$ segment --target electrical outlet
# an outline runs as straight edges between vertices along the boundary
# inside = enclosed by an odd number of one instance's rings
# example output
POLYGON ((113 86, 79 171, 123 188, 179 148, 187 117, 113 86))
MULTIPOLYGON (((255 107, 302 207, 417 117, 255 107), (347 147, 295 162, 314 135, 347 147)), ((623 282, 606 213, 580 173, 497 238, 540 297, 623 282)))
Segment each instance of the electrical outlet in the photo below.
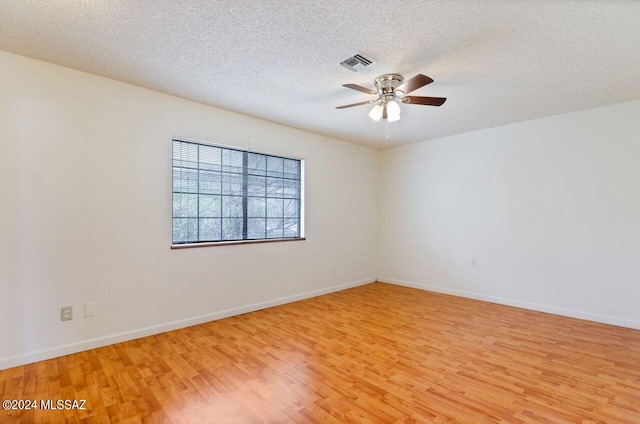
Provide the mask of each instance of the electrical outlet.
POLYGON ((88 303, 84 305, 84 317, 86 318, 95 316, 95 303, 88 303))
POLYGON ((472 258, 471 261, 471 267, 477 267, 478 265, 477 260, 476 258, 472 258))
POLYGON ((61 321, 65 321, 72 320, 72 307, 70 306, 66 306, 68 307, 62 307, 61 310, 61 321))

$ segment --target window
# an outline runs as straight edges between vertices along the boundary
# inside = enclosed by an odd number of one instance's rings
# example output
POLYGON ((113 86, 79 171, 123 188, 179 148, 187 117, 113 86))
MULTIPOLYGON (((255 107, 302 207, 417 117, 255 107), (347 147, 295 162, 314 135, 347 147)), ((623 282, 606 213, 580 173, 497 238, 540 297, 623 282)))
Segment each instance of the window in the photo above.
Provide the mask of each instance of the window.
POLYGON ((239 149, 179 140, 173 140, 173 245, 232 241, 303 238, 302 204, 303 160, 251 152, 239 149))

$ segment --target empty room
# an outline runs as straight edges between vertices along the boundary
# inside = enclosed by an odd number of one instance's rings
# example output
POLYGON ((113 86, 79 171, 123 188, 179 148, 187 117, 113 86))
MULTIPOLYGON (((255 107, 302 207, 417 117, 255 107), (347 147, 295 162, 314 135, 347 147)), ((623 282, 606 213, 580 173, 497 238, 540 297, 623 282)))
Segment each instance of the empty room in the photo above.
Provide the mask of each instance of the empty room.
POLYGON ((0 8, 0 423, 362 423, 640 423, 640 2, 619 0, 355 1, 40 1, 6 0, 0 8))

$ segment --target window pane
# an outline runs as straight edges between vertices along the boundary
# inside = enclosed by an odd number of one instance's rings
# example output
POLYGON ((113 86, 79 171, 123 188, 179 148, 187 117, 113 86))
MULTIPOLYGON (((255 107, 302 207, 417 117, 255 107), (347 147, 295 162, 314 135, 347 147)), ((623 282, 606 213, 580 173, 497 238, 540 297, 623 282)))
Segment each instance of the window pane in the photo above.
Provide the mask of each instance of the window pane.
POLYGON ((243 198, 234 196, 222 196, 222 217, 243 217, 243 198))
POLYGON ((219 171, 221 168, 222 152, 221 148, 213 147, 212 146, 200 145, 199 158, 199 168, 202 169, 214 170, 219 171))
POLYGON ((201 195, 199 197, 199 217, 221 217, 221 196, 201 195))
POLYGON ((283 189, 283 197, 290 198, 299 198, 300 182, 296 180, 286 180, 286 179, 282 181, 284 186, 283 189))
POLYGON ((173 147, 173 166, 183 167, 198 168, 198 145, 193 143, 181 142, 174 142, 173 147))
POLYGON ((267 177, 267 196, 273 196, 282 197, 283 193, 283 180, 279 178, 275 178, 267 177))
POLYGON ((185 192, 196 193, 198 188, 198 172, 195 170, 173 167, 173 192, 185 192))
POLYGON ((248 175, 259 175, 263 176, 266 175, 266 156, 261 154, 248 153, 248 175))
POLYGON ((197 194, 189 194, 173 193, 173 217, 190 217, 197 218, 198 214, 197 205, 197 194))
POLYGON ((269 218, 267 221, 267 238, 283 238, 283 219, 276 219, 269 218))
POLYGON ((221 181, 222 177, 220 172, 206 171, 200 171, 199 176, 199 192, 201 193, 220 194, 222 189, 221 185, 221 181))
POLYGON ((243 195, 243 174, 238 174, 222 173, 223 183, 223 194, 228 194, 243 195))
POLYGON ((284 226, 283 233, 284 237, 297 237, 299 233, 298 228, 298 220, 296 219, 285 219, 284 222, 284 226))
POLYGON ((274 218, 279 217, 283 217, 283 199, 277 199, 267 198, 267 217, 274 218))
POLYGON ((265 196, 266 192, 266 178, 257 176, 248 176, 248 180, 247 193, 250 196, 265 196))
POLYGON ((199 220, 200 228, 199 241, 216 241, 221 239, 221 220, 218 218, 214 219, 210 218, 203 218, 199 220))
POLYGON ((284 177, 286 178, 295 179, 299 179, 299 162, 296 160, 284 159, 284 177))
POLYGON ((177 218, 173 218, 173 242, 176 243, 193 241, 197 239, 197 229, 198 219, 177 218))
POLYGON ((247 231, 247 237, 250 239, 264 239, 266 236, 266 223, 264 218, 248 218, 247 223, 248 226, 247 231))
POLYGON ((293 199, 284 199, 284 204, 283 213, 283 217, 296 218, 299 216, 299 204, 297 200, 293 199))
POLYGON ((284 166, 284 162, 283 158, 275 157, 271 156, 267 156, 267 175, 270 176, 282 178, 283 174, 284 166))
POLYGON ((259 198, 249 197, 248 202, 247 209, 248 217, 266 217, 266 200, 263 198, 259 198))
POLYGON ((242 240, 242 218, 222 218, 222 240, 242 240))
POLYGON ((223 171, 233 173, 237 173, 242 174, 243 170, 243 152, 235 150, 223 149, 222 152, 222 157, 223 171))

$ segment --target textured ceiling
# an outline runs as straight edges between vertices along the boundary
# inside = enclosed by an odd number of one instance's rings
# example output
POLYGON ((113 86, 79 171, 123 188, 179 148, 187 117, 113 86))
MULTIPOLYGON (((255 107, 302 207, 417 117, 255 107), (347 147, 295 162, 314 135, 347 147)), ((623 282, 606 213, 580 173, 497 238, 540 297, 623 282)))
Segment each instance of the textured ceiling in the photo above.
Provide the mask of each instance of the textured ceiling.
POLYGON ((293 2, 282 0, 259 1, 93 0, 5 0, 0 3, 0 49, 302 129, 377 148, 382 148, 640 98, 640 1, 605 0, 501 1, 354 1, 334 0, 293 2), (420 72, 436 80, 411 94, 449 98, 442 108, 402 104, 402 119, 396 123, 372 122, 367 115, 370 105, 337 111, 335 106, 367 100, 370 96, 340 86, 350 82, 373 88, 374 77, 391 71, 409 78, 420 72), (377 61, 365 70, 354 74, 337 64, 360 50, 377 61))

